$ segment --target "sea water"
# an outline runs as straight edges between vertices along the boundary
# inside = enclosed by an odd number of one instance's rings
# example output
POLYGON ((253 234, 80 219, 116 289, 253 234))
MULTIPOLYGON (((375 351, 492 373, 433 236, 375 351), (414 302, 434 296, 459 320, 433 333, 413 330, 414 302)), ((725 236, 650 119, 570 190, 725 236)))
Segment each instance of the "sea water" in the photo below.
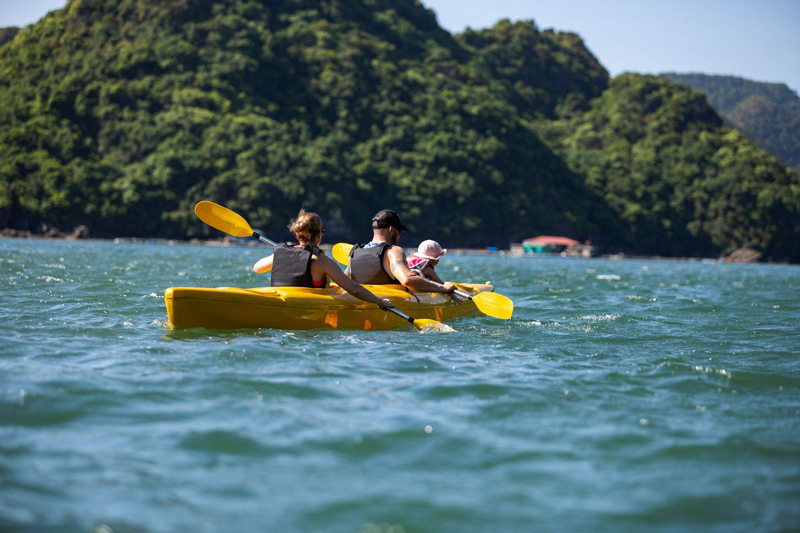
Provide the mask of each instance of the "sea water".
POLYGON ((322 330, 169 331, 163 294, 168 286, 265 286, 269 278, 249 270, 265 248, 0 239, 0 530, 53 526, 56 530, 107 531, 493 532, 498 531, 788 531, 800 528, 800 267, 785 265, 447 255, 436 269, 444 280, 492 283, 517 305, 511 321, 476 316, 451 323, 458 332, 421 334, 409 327, 387 332, 322 330))

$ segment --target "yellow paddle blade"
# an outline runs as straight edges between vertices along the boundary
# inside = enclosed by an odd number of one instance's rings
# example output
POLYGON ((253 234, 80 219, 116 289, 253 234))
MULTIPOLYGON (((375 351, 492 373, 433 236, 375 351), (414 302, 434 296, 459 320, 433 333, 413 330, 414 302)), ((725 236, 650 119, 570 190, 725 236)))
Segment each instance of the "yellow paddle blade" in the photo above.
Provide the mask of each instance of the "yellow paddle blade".
POLYGON ((209 201, 200 201, 195 208, 195 214, 205 223, 212 227, 230 235, 238 237, 249 237, 253 236, 253 230, 245 219, 236 213, 224 207, 209 201))
POLYGON ((337 243, 333 248, 333 256, 336 261, 346 266, 349 262, 349 255, 353 247, 353 245, 346 243, 337 243))
POLYGON ((456 330, 449 326, 440 322, 430 319, 414 319, 414 326, 421 332, 456 332, 456 330))
POLYGON ((512 317, 514 305, 512 301, 507 297, 497 293, 491 292, 481 292, 472 298, 478 309, 486 315, 507 320, 512 317))

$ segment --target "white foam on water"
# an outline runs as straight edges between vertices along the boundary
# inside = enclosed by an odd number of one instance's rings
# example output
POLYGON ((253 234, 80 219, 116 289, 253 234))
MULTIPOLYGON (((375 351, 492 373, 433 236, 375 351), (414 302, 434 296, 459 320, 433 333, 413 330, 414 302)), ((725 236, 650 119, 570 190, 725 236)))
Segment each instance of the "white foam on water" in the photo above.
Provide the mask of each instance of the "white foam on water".
POLYGON ((358 336, 352 335, 348 335, 344 337, 341 337, 341 341, 343 341, 351 344, 360 345, 372 345, 377 344, 377 341, 365 339, 358 336))
POLYGON ((616 281, 617 280, 621 280, 621 278, 619 275, 611 274, 601 274, 596 276, 597 279, 604 280, 612 280, 616 281))
POLYGON ((580 320, 596 322, 601 321, 613 321, 623 316, 619 314, 602 314, 600 315, 587 315, 576 317, 562 317, 566 320, 580 320))
POLYGON ((618 319, 623 315, 613 314, 602 314, 600 315, 587 315, 578 317, 579 320, 594 321, 612 321, 618 319))
POLYGON ((708 367, 704 367, 699 365, 692 367, 693 370, 698 371, 705 373, 713 373, 718 374, 724 376, 729 379, 732 377, 732 373, 724 369, 716 369, 708 367))
POLYGON ((426 325, 418 331, 421 333, 443 333, 456 332, 456 330, 446 324, 440 323, 426 325))
POLYGON ((594 329, 588 325, 575 325, 569 324, 561 326, 568 331, 588 333, 593 333, 594 329))

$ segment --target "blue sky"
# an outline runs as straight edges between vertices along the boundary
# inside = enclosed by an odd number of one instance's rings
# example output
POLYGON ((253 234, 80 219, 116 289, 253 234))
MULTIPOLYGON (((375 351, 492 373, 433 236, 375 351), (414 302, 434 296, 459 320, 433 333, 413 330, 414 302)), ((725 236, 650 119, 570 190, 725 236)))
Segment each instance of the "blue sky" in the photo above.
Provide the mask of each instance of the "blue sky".
POLYGON ((784 82, 796 91, 800 88, 800 0, 673 0, 667 1, 635 0, 467 0, 423 0, 424 4, 436 11, 440 25, 453 32, 460 32, 468 26, 474 29, 491 26, 499 19, 535 19, 537 27, 576 32, 582 36, 587 45, 612 75, 627 71, 654 73, 669 71, 735 75, 760 81, 784 82))
MULTIPOLYGON (((784 82, 796 91, 800 88, 800 0, 676 0, 664 1, 642 0, 482 0, 421 0, 436 12, 440 24, 450 31, 459 32, 468 26, 474 29, 489 27, 502 18, 518 19, 534 19, 539 27, 579 33, 593 52, 612 75, 627 71, 654 73, 669 71, 735 75, 760 81, 784 82)), ((22 26, 36 21, 49 11, 64 6, 64 0, 0 0, 0 26, 22 26)))

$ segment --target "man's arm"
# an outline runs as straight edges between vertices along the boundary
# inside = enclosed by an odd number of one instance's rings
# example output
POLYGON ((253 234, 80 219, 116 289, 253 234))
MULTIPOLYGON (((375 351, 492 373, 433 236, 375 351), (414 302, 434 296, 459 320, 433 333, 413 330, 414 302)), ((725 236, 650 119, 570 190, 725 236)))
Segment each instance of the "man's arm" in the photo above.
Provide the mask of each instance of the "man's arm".
POLYGON ((385 253, 385 259, 392 274, 398 282, 414 292, 428 292, 445 293, 449 294, 454 292, 457 288, 451 283, 445 283, 443 287, 428 280, 409 269, 405 260, 403 249, 397 246, 394 246, 385 253))
POLYGON ((439 278, 434 269, 434 268, 429 265, 426 265, 422 272, 423 272, 424 276, 429 279, 440 284, 444 284, 444 281, 439 278))

